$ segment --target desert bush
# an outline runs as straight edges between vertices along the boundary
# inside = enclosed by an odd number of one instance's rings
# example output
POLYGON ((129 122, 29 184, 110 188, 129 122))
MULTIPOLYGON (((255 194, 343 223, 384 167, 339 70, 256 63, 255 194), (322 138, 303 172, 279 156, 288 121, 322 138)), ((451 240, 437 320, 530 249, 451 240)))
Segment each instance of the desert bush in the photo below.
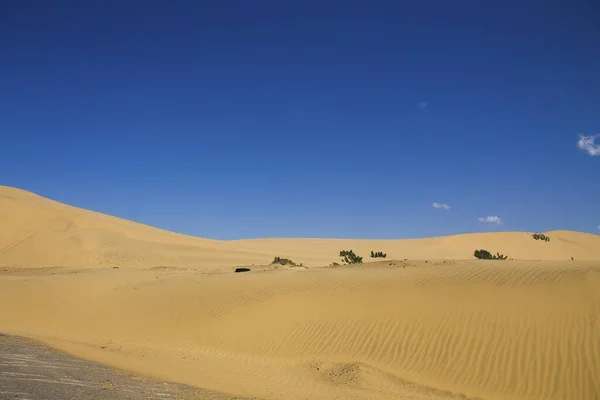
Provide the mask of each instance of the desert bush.
POLYGON ((386 258, 387 254, 382 252, 383 251, 376 251, 378 252, 371 251, 370 257, 373 258, 386 258))
POLYGON ((284 265, 296 266, 297 264, 291 260, 286 258, 277 257, 276 256, 271 264, 271 265, 276 264, 284 265))
POLYGON ((482 250, 475 250, 474 252, 474 256, 479 259, 492 259, 493 257, 491 253, 489 251, 481 249, 482 250))
POLYGON ((341 261, 344 262, 348 264, 353 264, 362 263, 364 258, 357 255, 351 250, 345 251, 347 250, 343 250, 338 254, 342 257, 341 261))
POLYGON ((535 233, 531 236, 536 240, 542 240, 546 242, 548 242, 550 241, 550 237, 546 236, 545 234, 539 233, 535 233))
POLYGON ((475 250, 474 252, 474 256, 479 259, 494 260, 505 260, 509 257, 507 256, 499 254, 501 253, 496 253, 496 255, 492 255, 489 251, 482 249, 479 250, 475 250))

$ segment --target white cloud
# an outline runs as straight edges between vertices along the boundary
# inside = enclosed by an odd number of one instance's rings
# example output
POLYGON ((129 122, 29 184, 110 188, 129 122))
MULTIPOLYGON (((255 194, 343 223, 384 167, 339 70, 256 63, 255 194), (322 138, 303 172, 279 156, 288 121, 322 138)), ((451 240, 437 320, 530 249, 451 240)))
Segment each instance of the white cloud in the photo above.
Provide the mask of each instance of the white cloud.
POLYGON ((420 101, 422 102, 419 102, 419 107, 422 108, 426 108, 428 105, 428 103, 424 101, 420 101))
POLYGON ((489 216, 485 217, 481 217, 477 219, 481 222, 493 224, 497 225, 501 225, 503 222, 501 218, 497 216, 489 216))
POLYGON ((451 208, 448 204, 442 203, 434 202, 433 201, 432 206, 437 209, 442 209, 449 210, 451 208))
POLYGON ((597 227, 600 231, 600 225, 599 225, 597 227))
POLYGON ((595 143, 596 139, 600 137, 600 133, 595 135, 588 136, 580 135, 580 139, 577 144, 578 148, 586 152, 591 156, 600 156, 600 144, 595 143))

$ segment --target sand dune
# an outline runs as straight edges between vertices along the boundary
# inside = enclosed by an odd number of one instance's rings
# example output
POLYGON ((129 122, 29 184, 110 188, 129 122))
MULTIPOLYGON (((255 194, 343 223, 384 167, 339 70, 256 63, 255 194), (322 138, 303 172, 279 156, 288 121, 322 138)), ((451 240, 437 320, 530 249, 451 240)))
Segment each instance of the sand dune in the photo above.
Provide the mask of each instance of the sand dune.
POLYGON ((600 399, 600 261, 600 240, 599 236, 567 231, 550 231, 551 243, 539 242, 522 232, 459 235, 426 239, 396 240, 272 239, 219 241, 182 235, 58 203, 14 188, 0 187, 0 331, 36 338, 55 347, 106 364, 160 378, 229 393, 268 399, 431 399, 466 398, 501 399, 600 399), (232 274, 231 266, 268 263, 276 255, 291 258, 310 267, 321 267, 336 260, 341 248, 352 248, 365 256, 372 249, 387 251, 389 260, 349 267, 272 269, 257 265, 252 273, 232 274), (475 247, 510 255, 519 261, 484 261, 471 259, 475 247))
POLYGON ((512 258, 524 260, 569 260, 573 257, 578 260, 600 260, 600 236, 568 231, 556 231, 547 233, 553 238, 547 243, 533 240, 528 233, 516 232, 460 235, 425 239, 393 240, 282 239, 268 239, 220 241, 182 235, 126 220, 62 204, 18 189, 0 186, 0 266, 19 267, 48 267, 52 266, 75 267, 124 266, 131 267, 168 266, 207 269, 220 269, 242 264, 266 264, 276 256, 287 257, 309 266, 324 266, 338 260, 338 252, 343 249, 352 249, 366 257, 372 249, 386 251, 390 259, 472 259, 475 247, 506 254, 512 258))
POLYGON ((41 339, 53 346, 107 364, 157 377, 230 393, 273 399, 434 399, 457 398, 514 399, 599 399, 600 395, 600 264, 593 262, 444 261, 412 263, 407 261, 377 264, 367 268, 340 267, 332 269, 208 275, 193 271, 103 269, 61 274, 0 275, 0 330, 41 339))

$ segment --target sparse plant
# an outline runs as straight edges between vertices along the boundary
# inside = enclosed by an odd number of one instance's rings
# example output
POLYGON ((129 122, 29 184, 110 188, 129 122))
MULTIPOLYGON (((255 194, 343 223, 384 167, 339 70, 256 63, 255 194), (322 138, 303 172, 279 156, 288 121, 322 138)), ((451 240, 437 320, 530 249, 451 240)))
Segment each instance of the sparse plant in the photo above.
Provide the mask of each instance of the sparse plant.
POLYGON ((275 257, 271 265, 275 264, 279 264, 284 266, 287 265, 293 266, 297 266, 297 264, 290 259, 278 257, 275 257))
POLYGON ((537 233, 537 232, 530 235, 536 240, 543 240, 541 241, 549 242, 551 238, 542 233, 537 233))
POLYGON ((505 260, 509 257, 496 252, 496 255, 492 255, 489 251, 483 249, 479 249, 474 251, 474 256, 479 259, 492 260, 505 260))
POLYGON ((372 258, 386 258, 387 254, 380 251, 374 252, 372 249, 370 256, 372 258))
POLYGON ((352 251, 354 250, 343 250, 338 254, 342 257, 341 261, 346 263, 349 264, 353 264, 362 263, 364 258, 357 255, 352 251))

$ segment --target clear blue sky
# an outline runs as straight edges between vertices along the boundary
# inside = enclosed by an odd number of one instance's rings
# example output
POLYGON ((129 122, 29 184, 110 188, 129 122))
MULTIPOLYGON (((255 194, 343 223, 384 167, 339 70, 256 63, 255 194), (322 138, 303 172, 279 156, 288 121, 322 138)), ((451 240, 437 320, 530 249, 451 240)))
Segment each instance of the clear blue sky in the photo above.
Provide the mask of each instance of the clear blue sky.
POLYGON ((407 238, 480 231, 572 229, 600 234, 600 157, 589 155, 600 140, 588 139, 588 152, 577 148, 579 137, 600 134, 600 3, 594 0, 534 1, 270 1, 51 1, 4 0, 0 4, 0 184, 15 186, 64 202, 180 232, 213 238, 272 237, 342 237, 407 238), (478 221, 478 217, 501 217, 503 225, 478 221), (432 207, 433 201, 450 205, 450 209, 432 207))

